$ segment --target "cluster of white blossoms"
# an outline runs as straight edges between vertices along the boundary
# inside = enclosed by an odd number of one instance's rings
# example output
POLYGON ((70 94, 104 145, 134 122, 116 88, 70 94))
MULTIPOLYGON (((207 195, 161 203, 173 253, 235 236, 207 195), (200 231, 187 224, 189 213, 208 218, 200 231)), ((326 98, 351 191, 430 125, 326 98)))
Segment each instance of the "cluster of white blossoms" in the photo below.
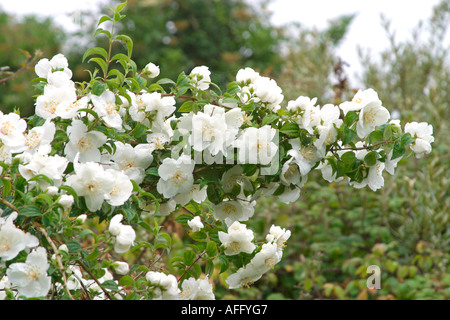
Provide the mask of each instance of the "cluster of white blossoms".
MULTIPOLYGON (((242 253, 254 255, 250 262, 228 277, 229 288, 245 287, 256 281, 279 262, 290 231, 272 225, 263 246, 256 246, 254 233, 243 223, 253 217, 258 196, 274 196, 286 203, 296 201, 312 170, 320 170, 327 181, 340 181, 345 178, 338 175, 332 160, 350 152, 357 161, 364 162, 372 151, 366 140, 379 127, 393 125, 401 131, 399 123, 392 119, 373 89, 358 91, 352 99, 337 106, 332 104, 316 105, 318 99, 301 96, 281 107, 284 97, 275 80, 262 76, 251 68, 240 69, 236 76, 234 97, 227 101, 221 97, 201 105, 196 97, 187 97, 197 108, 177 113, 177 98, 187 98, 175 93, 153 92, 145 90, 116 90, 112 87, 96 90, 88 85, 83 92, 77 89, 66 59, 62 54, 39 61, 35 69, 43 87, 42 94, 36 98, 33 129, 16 113, 0 114, 0 161, 8 167, 18 158, 18 172, 27 182, 27 191, 40 190, 61 206, 64 212, 69 212, 75 201, 73 194, 67 194, 72 189, 90 214, 109 212, 130 202, 140 186, 149 190, 160 203, 158 215, 165 216, 189 204, 201 204, 209 200, 208 207, 213 210, 206 216, 196 214, 187 224, 195 234, 205 228, 204 219, 212 219, 226 229, 218 232, 222 252, 228 257, 242 253), (351 130, 359 140, 345 145, 341 143, 344 121, 348 114, 354 114, 351 130), (216 163, 222 172, 210 179, 196 174, 204 170, 213 170, 216 163), (261 179, 263 167, 278 164, 268 180, 261 179), (279 135, 287 127, 293 136, 288 134, 280 140, 279 135), (141 130, 140 138, 127 140, 130 136, 141 130), (211 187, 215 181, 218 191, 211 187)), ((0 285, 15 288, 19 294, 28 297, 45 296, 50 289, 50 279, 47 274, 48 265, 45 249, 40 246, 37 238, 16 228, 13 223, 18 213, 0 220, 0 264, 13 259, 23 250, 29 252, 26 262, 12 263, 0 285)), ((150 270, 145 276, 157 299, 215 299, 209 279, 186 279, 179 285, 175 276, 150 270)), ((375 191, 384 185, 383 171, 393 174, 401 155, 394 157, 392 149, 384 156, 377 156, 366 165, 367 173, 357 181, 347 180, 355 188, 368 187, 375 191)), ((116 212, 110 218, 109 230, 115 252, 122 255, 135 245, 136 233, 131 223, 123 225, 124 216, 116 212)), ((426 123, 413 122, 405 124, 404 133, 410 133, 412 150, 419 158, 431 152, 433 127, 426 123)), ((207 66, 197 66, 187 75, 185 85, 199 96, 211 86, 211 73, 207 66)), ((99 286, 97 282, 80 282, 81 276, 75 268, 69 282, 74 288, 99 286)), ((141 73, 152 79, 160 75, 159 67, 150 62, 141 73)), ((118 261, 115 272, 125 274, 130 270, 118 261)), ((97 288, 101 296, 105 292, 97 288)), ((1 175, 5 166, 0 166, 1 175)))
POLYGON ((226 281, 231 289, 246 287, 251 285, 258 280, 268 271, 274 267, 277 263, 281 261, 283 250, 285 247, 285 243, 289 238, 291 234, 290 230, 282 229, 281 227, 272 225, 266 237, 266 243, 262 245, 261 249, 252 259, 248 264, 240 268, 234 273, 229 276, 226 281))
POLYGON ((39 241, 37 237, 18 228, 14 225, 14 221, 18 216, 17 212, 13 212, 5 219, 0 217, 0 268, 8 261, 13 260, 20 252, 25 251, 29 252, 25 262, 16 262, 9 265, 6 271, 6 275, 2 280, 2 287, 13 288, 17 290, 17 294, 28 298, 35 297, 44 297, 48 292, 51 285, 51 279, 47 274, 47 270, 49 266, 47 259, 47 253, 45 248, 39 246, 39 241))

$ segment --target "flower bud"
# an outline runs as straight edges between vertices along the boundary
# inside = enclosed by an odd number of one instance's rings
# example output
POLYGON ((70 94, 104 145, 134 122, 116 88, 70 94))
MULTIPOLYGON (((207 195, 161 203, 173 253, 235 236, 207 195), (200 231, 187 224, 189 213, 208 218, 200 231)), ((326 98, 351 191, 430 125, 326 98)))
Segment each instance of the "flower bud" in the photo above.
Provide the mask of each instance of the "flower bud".
POLYGON ((152 63, 148 63, 145 67, 143 71, 143 74, 147 75, 148 77, 153 78, 157 77, 160 73, 160 69, 159 67, 152 63))

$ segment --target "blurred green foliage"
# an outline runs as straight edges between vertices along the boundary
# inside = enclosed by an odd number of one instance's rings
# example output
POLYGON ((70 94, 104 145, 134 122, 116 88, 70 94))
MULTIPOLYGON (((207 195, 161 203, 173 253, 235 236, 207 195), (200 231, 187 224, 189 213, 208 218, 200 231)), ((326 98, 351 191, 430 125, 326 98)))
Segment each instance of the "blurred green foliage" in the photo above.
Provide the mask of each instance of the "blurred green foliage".
MULTIPOLYGON (((361 88, 352 88, 346 76, 346 64, 337 56, 336 50, 346 34, 354 16, 350 15, 337 18, 324 30, 312 30, 299 25, 288 31, 275 28, 268 23, 269 13, 253 9, 242 0, 226 1, 130 0, 126 9, 127 23, 121 26, 121 33, 130 35, 134 42, 133 58, 142 69, 149 61, 161 66, 161 77, 175 78, 181 70, 188 72, 197 65, 210 66, 214 82, 224 83, 234 77, 238 69, 247 66, 274 77, 283 89, 287 101, 302 95, 318 98, 318 103, 332 99, 338 104, 342 100, 350 98, 356 90, 370 87, 376 90, 384 104, 391 112, 398 112, 403 122, 420 119, 433 125, 435 140, 432 153, 426 159, 407 159, 400 165, 394 176, 385 175, 385 187, 376 192, 366 189, 354 189, 344 183, 328 183, 321 178, 318 172, 311 174, 298 202, 286 205, 269 198, 261 199, 254 217, 248 223, 258 235, 265 235, 273 223, 292 230, 282 261, 276 267, 276 272, 270 272, 249 289, 227 291, 223 274, 214 273, 217 299, 450 299, 450 223, 450 176, 449 88, 450 81, 449 48, 442 42, 450 20, 450 1, 442 0, 428 20, 419 23, 411 39, 398 42, 387 20, 382 20, 391 45, 378 57, 361 49, 363 71, 361 88), (381 267, 381 290, 367 289, 367 268, 370 264, 381 267)), ((4 14, 0 14, 0 66, 8 65, 15 71, 25 59, 18 49, 32 53, 39 47, 48 59, 61 48, 63 36, 50 20, 42 22, 32 17, 20 22, 4 14)), ((35 75, 25 71, 21 76, 0 86, 0 108, 33 106, 29 82, 35 75)), ((164 229, 174 238, 170 258, 183 251, 183 232, 171 217, 164 222, 164 229)), ((74 49, 70 55, 74 77, 81 77, 86 66, 79 63, 82 55, 74 49)), ((143 252, 138 259, 151 259, 153 267, 163 266, 164 260, 159 257, 147 257, 143 252)))
POLYGON ((26 63, 32 61, 40 57, 47 57, 51 58, 56 53, 60 52, 65 36, 64 32, 54 24, 51 18, 41 19, 34 16, 26 16, 18 18, 1 11, 0 7, 0 68, 9 67, 9 69, 3 69, 13 73, 22 68, 21 72, 14 78, 6 82, 0 84, 0 110, 3 112, 11 112, 15 108, 20 109, 23 116, 34 114, 34 90, 31 80, 35 78, 33 66, 26 63))

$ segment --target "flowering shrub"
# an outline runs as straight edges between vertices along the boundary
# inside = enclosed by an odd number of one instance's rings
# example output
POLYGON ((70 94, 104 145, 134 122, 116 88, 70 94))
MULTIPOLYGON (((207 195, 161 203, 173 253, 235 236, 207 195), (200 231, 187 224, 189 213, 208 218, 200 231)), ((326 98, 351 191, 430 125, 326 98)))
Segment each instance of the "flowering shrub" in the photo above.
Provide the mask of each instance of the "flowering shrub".
POLYGON ((37 62, 35 115, 23 120, 18 113, 0 114, 0 175, 1 179, 0 258, 0 297, 6 299, 41 298, 68 299, 214 299, 213 272, 225 273, 229 289, 249 287, 280 261, 291 232, 280 226, 272 225, 267 235, 257 235, 244 223, 252 218, 257 198, 272 196, 285 203, 296 202, 311 170, 320 170, 324 179, 330 182, 346 181, 350 187, 377 190, 384 186, 383 173, 393 174, 398 163, 409 148, 418 158, 430 153, 434 130, 430 124, 413 122, 402 126, 399 120, 393 120, 373 89, 359 90, 351 100, 338 104, 315 105, 317 100, 302 96, 283 107, 283 91, 275 81, 249 68, 242 68, 224 91, 212 82, 208 66, 197 66, 189 74, 181 73, 177 79, 157 79, 161 70, 151 62, 140 71, 132 59, 133 42, 128 36, 114 33, 116 23, 123 19, 124 3, 112 9, 112 16, 102 16, 98 25, 111 24, 111 31, 98 27, 94 36, 105 35, 109 38, 109 48, 94 47, 85 52, 83 59, 95 65, 88 82, 74 83, 67 59, 61 54, 37 62), (171 250, 176 234, 166 230, 166 219, 171 216, 188 234, 182 254, 161 265, 157 262, 171 250), (144 264, 128 264, 129 259, 149 250, 152 260, 144 264), (125 44, 126 53, 111 54, 114 41, 125 44))

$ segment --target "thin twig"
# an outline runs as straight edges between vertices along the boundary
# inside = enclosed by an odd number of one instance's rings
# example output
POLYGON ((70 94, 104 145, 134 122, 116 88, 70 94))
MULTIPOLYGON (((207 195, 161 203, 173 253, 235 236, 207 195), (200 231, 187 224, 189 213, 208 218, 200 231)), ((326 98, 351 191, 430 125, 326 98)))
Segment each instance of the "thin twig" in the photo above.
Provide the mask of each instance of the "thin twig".
POLYGON ((67 284, 67 280, 66 276, 59 252, 55 244, 48 234, 46 230, 41 226, 36 223, 33 224, 38 228, 38 229, 45 237, 54 251, 55 255, 58 265, 60 271, 63 279, 65 289, 67 293, 72 300, 75 300, 70 291, 67 284))

